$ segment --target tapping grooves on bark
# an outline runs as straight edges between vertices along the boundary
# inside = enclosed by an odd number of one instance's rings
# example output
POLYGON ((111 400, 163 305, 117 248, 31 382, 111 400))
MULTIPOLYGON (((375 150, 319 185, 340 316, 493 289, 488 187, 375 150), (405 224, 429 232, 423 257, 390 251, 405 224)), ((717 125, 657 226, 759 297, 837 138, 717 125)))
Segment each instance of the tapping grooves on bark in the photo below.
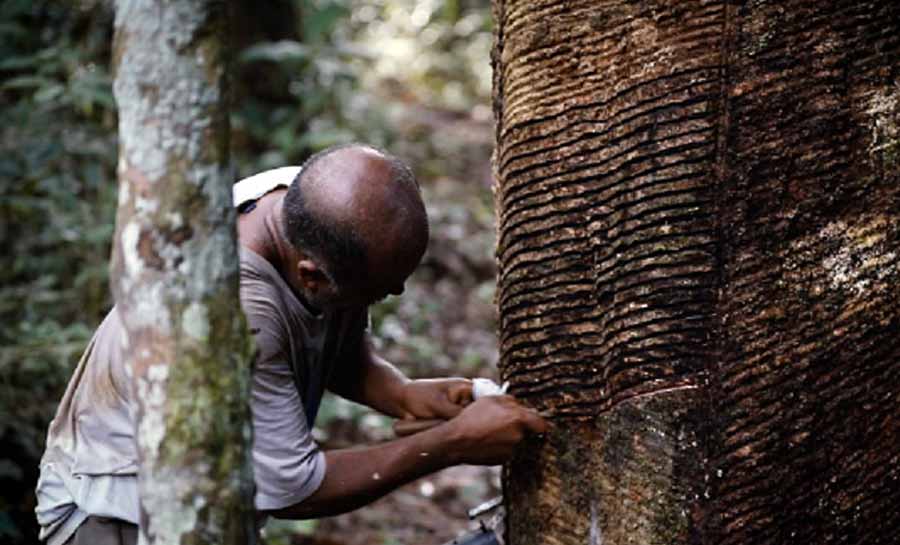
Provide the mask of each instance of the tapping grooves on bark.
POLYGON ((506 470, 510 543, 887 543, 900 529, 900 495, 891 492, 900 480, 900 362, 900 303, 896 288, 900 275, 900 170, 896 159, 900 87, 900 5, 880 2, 715 2, 495 0, 494 106, 497 119, 495 160, 498 239, 501 374, 515 396, 553 416, 557 430, 514 461, 506 470))

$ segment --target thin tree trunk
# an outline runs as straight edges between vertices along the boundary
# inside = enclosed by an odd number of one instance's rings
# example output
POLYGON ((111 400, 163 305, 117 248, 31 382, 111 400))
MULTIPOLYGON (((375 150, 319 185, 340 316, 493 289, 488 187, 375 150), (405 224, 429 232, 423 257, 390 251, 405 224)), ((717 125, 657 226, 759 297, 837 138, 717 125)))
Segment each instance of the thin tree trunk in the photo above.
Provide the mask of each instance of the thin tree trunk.
POLYGON ((253 541, 252 482, 249 454, 250 429, 248 399, 250 342, 238 300, 238 264, 235 223, 227 165, 228 143, 227 104, 225 98, 225 2, 208 0, 118 0, 116 7, 114 55, 114 91, 119 110, 119 165, 120 191, 113 265, 113 290, 128 333, 124 345, 137 399, 136 434, 140 456, 141 539, 153 544, 243 544, 253 541))
POLYGON ((496 151, 501 372, 517 397, 553 415, 556 430, 524 451, 505 471, 510 544, 841 543, 895 543, 900 531, 900 199, 900 3, 798 0, 783 2, 544 0, 494 0, 496 151))

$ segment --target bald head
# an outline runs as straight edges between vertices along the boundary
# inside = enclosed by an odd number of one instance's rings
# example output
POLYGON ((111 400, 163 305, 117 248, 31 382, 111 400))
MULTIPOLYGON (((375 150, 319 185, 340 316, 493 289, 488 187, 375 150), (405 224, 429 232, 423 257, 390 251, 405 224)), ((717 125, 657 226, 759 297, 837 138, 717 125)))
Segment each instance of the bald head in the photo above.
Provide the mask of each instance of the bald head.
POLYGON ((412 272, 424 252, 428 236, 427 216, 414 176, 408 167, 400 160, 376 149, 359 144, 330 148, 310 158, 290 188, 284 200, 284 218, 286 234, 294 246, 320 260, 337 283, 345 283, 368 279, 385 285, 403 281, 412 272))

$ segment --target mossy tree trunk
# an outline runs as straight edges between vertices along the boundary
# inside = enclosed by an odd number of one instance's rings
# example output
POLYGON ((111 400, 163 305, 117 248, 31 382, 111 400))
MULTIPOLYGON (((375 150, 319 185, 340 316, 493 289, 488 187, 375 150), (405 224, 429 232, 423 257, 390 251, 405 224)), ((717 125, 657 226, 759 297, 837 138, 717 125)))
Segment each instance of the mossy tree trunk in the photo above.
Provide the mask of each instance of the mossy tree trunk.
POLYGON ((114 91, 119 111, 119 205, 113 264, 113 289, 127 332, 124 346, 137 400, 136 431, 140 461, 141 539, 153 544, 244 544, 253 541, 252 479, 249 455, 250 429, 248 399, 250 341, 238 301, 238 263, 235 223, 228 172, 228 127, 225 88, 225 2, 208 0, 119 0, 116 4, 114 56, 114 91))
POLYGON ((895 543, 900 532, 900 211, 900 6, 897 2, 792 0, 779 2, 548 0, 494 0, 496 150, 501 374, 518 398, 553 415, 554 432, 525 450, 505 471, 509 544, 676 544, 895 543))

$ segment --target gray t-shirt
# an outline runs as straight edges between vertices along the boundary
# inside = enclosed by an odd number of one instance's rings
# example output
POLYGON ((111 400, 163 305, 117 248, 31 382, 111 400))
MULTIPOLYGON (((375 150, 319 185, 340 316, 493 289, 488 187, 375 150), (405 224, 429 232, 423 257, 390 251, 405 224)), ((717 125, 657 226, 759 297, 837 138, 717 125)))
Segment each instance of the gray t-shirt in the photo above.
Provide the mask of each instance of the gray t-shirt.
MULTIPOLYGON (((325 474, 325 459, 312 437, 311 428, 324 390, 334 372, 351 372, 357 361, 367 321, 366 309, 314 314, 302 304, 270 263, 251 251, 241 248, 241 303, 257 345, 251 388, 251 404, 254 432, 253 457, 257 510, 279 509, 303 500, 318 488, 325 474)), ((52 545, 63 544, 88 516, 112 517, 138 524, 137 455, 134 434, 134 416, 136 408, 122 353, 123 326, 116 308, 112 309, 95 333, 73 375, 50 426, 38 484, 36 514, 41 527, 40 538, 52 545)), ((264 172, 235 185, 235 205, 255 199, 277 187, 289 184, 299 169, 293 167, 264 172)))
POLYGON ((368 318, 365 309, 313 315, 296 297, 271 264, 245 248, 241 255, 241 302, 256 340, 258 350, 251 391, 254 432, 254 472, 257 487, 255 501, 258 510, 279 509, 300 501, 316 491, 324 476, 325 466, 324 456, 314 442, 310 431, 326 386, 334 373, 350 372, 357 363, 368 318))

